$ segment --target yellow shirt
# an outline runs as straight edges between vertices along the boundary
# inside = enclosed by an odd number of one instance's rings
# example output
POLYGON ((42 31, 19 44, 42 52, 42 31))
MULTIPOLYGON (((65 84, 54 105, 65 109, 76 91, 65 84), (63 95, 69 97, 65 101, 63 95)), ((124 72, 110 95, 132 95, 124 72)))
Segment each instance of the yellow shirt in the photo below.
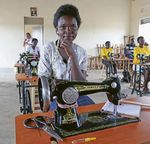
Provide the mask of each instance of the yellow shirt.
POLYGON ((107 59, 110 59, 108 53, 113 53, 113 48, 105 48, 105 47, 101 49, 101 54, 100 52, 101 57, 106 56, 107 59))
POLYGON ((133 63, 135 64, 139 64, 140 62, 140 61, 137 57, 138 54, 150 55, 150 49, 146 46, 145 46, 142 48, 138 46, 134 48, 134 58, 133 63))

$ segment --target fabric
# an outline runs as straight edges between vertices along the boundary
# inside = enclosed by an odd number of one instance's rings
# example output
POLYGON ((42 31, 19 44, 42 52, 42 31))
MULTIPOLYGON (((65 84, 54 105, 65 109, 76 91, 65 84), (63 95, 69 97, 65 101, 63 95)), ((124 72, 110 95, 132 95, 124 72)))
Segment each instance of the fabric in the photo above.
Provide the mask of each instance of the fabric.
POLYGON ((150 55, 150 49, 146 46, 145 46, 142 48, 138 46, 134 48, 134 58, 133 63, 136 64, 140 64, 140 61, 137 57, 138 54, 150 55))
MULTIPOLYGON (((44 76, 48 78, 52 77, 52 76, 56 78, 57 79, 71 79, 71 75, 70 70, 71 70, 70 59, 68 59, 67 64, 64 62, 62 57, 59 53, 58 48, 54 42, 50 42, 44 49, 44 52, 41 52, 41 56, 38 67, 38 75, 40 76, 44 76)), ((77 56, 80 68, 82 70, 86 71, 87 69, 87 55, 85 50, 79 46, 73 43, 73 48, 77 56)))
POLYGON ((101 49, 101 54, 100 52, 101 57, 106 56, 107 59, 110 59, 108 54, 111 53, 113 53, 113 48, 105 48, 105 47, 101 49))
POLYGON ((27 48, 26 52, 30 52, 28 53, 35 55, 39 55, 40 52, 39 47, 36 46, 34 50, 31 46, 27 48))

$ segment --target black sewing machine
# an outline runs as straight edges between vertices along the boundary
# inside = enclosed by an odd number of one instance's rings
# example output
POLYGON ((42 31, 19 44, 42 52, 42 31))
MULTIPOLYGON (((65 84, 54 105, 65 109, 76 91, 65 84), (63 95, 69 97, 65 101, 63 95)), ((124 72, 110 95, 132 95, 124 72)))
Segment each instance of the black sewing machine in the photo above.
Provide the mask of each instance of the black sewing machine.
MULTIPOLYGON (((51 94, 52 101, 54 100, 56 101, 58 106, 54 112, 53 120, 51 122, 53 126, 49 131, 47 131, 50 135, 56 139, 56 141, 62 140, 66 137, 84 133, 86 132, 90 132, 103 129, 121 125, 125 124, 139 121, 139 119, 135 118, 124 117, 117 115, 117 110, 112 113, 101 111, 102 110, 88 112, 79 114, 76 109, 77 101, 79 97, 80 96, 94 93, 99 92, 106 92, 109 101, 113 103, 116 108, 117 106, 119 101, 122 97, 122 95, 120 95, 121 85, 120 87, 120 82, 118 77, 111 77, 109 78, 108 78, 102 82, 98 83, 98 82, 75 81, 63 80, 54 79, 49 81, 49 86, 52 93, 51 94)), ((41 80, 39 78, 38 90, 39 94, 39 98, 41 109, 43 109, 43 105, 42 90, 41 80)))
POLYGON ((150 60, 150 55, 141 54, 137 54, 137 58, 140 60, 140 64, 144 64, 142 63, 148 60, 150 60))
POLYGON ((32 76, 36 76, 37 74, 37 68, 39 60, 39 57, 38 56, 27 53, 23 52, 25 53, 20 54, 20 57, 17 63, 20 63, 25 65, 25 70, 24 70, 26 74, 32 76))
MULTIPOLYGON (((119 80, 117 77, 112 77, 110 78, 109 78, 100 83, 92 82, 77 81, 61 80, 53 80, 49 82, 49 85, 52 92, 51 98, 53 99, 51 100, 56 100, 58 105, 56 110, 55 111, 55 125, 59 127, 71 129, 70 128, 80 127, 81 125, 80 121, 78 118, 78 114, 76 110, 77 100, 79 96, 90 94, 98 92, 107 92, 107 96, 109 101, 116 105, 118 105, 118 102, 120 98, 120 90, 121 88, 119 80)), ((42 89, 40 81, 39 82, 39 90, 40 102, 41 110, 43 106, 42 95, 42 89)))

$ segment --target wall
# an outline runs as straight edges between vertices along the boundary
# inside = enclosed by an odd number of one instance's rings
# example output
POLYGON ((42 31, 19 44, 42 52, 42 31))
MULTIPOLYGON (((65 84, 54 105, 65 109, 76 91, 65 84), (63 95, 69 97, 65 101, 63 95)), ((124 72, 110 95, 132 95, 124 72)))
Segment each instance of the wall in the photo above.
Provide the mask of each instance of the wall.
POLYGON ((139 30, 140 20, 144 18, 150 17, 150 0, 132 0, 131 5, 131 21, 130 34, 135 36, 136 39, 139 35, 139 30))
POLYGON ((61 4, 70 3, 76 5, 79 9, 82 19, 82 24, 80 28, 78 36, 75 42, 76 42, 86 49, 90 55, 96 55, 96 44, 104 43, 106 40, 110 40, 113 43, 123 43, 123 36, 129 34, 130 10, 130 0, 81 0, 83 1, 77 0, 38 0, 34 1, 28 0, 0 0, 0 33, 1 31, 0 40, 1 40, 0 45, 1 50, 0 55, 0 68, 5 67, 13 67, 19 57, 19 53, 23 52, 22 44, 24 39, 24 16, 30 16, 30 7, 37 7, 38 13, 38 17, 44 17, 44 42, 45 44, 52 40, 56 40, 57 36, 53 27, 52 23, 53 19, 53 15, 56 10, 61 4))

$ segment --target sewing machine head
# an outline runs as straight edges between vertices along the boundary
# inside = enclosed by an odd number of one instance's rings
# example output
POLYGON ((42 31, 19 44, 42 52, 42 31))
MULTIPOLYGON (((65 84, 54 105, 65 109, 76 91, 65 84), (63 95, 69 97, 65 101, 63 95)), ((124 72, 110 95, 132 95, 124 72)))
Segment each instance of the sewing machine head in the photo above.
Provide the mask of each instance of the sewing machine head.
POLYGON ((109 52, 108 54, 109 58, 113 60, 115 57, 116 59, 120 57, 120 56, 119 52, 118 54, 111 53, 109 52))
POLYGON ((77 100, 79 96, 96 93, 97 92, 107 92, 108 99, 113 103, 116 105, 118 104, 118 100, 120 99, 118 94, 120 90, 120 83, 118 77, 112 77, 110 78, 109 78, 100 83, 94 82, 75 81, 61 80, 55 80, 53 81, 51 87, 52 85, 52 92, 53 90, 52 97, 55 99, 57 99, 57 103, 62 104, 72 105, 72 104, 76 103, 77 100))
POLYGON ((30 68, 31 75, 33 76, 37 75, 37 68, 39 60, 39 57, 35 55, 27 53, 23 52, 25 53, 20 54, 20 57, 18 63, 20 63, 24 64, 25 68, 25 71, 27 75, 30 73, 28 72, 30 68))
POLYGON ((148 60, 150 60, 150 55, 141 54, 137 54, 137 58, 142 62, 148 60))
MULTIPOLYGON (((107 96, 109 101, 116 105, 118 105, 118 102, 121 97, 120 96, 120 90, 121 88, 120 83, 118 77, 111 77, 107 79, 100 83, 94 82, 78 81, 58 80, 53 80, 49 82, 49 85, 52 92, 52 100, 56 100, 58 106, 54 113, 55 113, 54 117, 55 119, 55 124, 58 128, 59 127, 66 129, 72 129, 76 127, 80 127, 81 125, 80 121, 78 118, 78 114, 76 110, 77 102, 77 98, 78 100, 79 96, 86 95, 98 92, 106 92, 107 96)), ((38 94, 41 95, 41 94, 42 93, 38 94)))

